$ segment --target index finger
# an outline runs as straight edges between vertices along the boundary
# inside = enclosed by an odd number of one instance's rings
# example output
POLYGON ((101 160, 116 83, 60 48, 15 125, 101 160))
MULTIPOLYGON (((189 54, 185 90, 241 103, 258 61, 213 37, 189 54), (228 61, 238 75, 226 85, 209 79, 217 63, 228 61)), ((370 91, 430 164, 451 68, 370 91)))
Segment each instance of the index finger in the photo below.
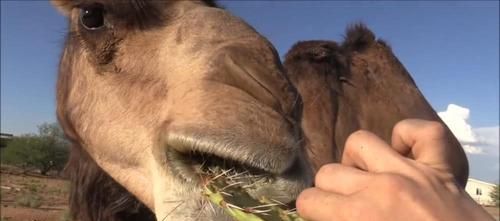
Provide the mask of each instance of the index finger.
POLYGON ((352 133, 347 139, 342 157, 342 164, 349 166, 353 166, 371 172, 401 172, 401 170, 407 167, 407 164, 404 157, 401 156, 384 141, 373 133, 363 130, 352 133))

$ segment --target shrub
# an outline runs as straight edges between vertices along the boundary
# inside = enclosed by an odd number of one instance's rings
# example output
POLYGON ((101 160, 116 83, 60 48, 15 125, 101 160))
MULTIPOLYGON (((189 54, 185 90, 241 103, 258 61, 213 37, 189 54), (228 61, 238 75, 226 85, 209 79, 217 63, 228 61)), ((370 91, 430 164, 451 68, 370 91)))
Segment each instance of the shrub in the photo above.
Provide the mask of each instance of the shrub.
POLYGON ((35 184, 30 184, 26 185, 26 188, 29 192, 34 193, 39 192, 39 186, 35 184))
POLYGON ((15 201, 17 205, 25 207, 34 208, 38 208, 41 206, 42 202, 42 198, 36 194, 34 193, 25 193, 17 197, 15 201))
POLYGON ((67 160, 69 148, 69 143, 64 138, 63 132, 57 124, 43 124, 39 126, 39 134, 37 135, 32 134, 22 135, 18 137, 14 137, 8 144, 6 148, 2 149, 1 158, 2 163, 9 164, 20 167, 24 170, 35 169, 39 169, 41 174, 46 175, 49 171, 54 169, 59 171, 63 169, 64 165, 67 160))

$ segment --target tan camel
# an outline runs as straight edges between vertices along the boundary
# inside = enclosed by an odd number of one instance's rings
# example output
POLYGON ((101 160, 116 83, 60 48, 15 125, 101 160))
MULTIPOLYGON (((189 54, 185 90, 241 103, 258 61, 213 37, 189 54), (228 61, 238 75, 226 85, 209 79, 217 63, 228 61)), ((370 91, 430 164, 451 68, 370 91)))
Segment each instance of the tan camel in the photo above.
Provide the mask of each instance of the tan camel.
POLYGON ((67 135, 75 145, 75 152, 85 152, 111 177, 155 213, 157 219, 184 220, 224 220, 228 217, 203 205, 198 176, 195 169, 204 163, 204 158, 211 158, 216 162, 231 161, 241 167, 252 168, 273 180, 255 192, 255 198, 264 193, 284 202, 292 202, 300 191, 311 184, 312 176, 303 153, 299 117, 301 105, 299 95, 284 73, 277 53, 270 43, 242 20, 208 2, 200 1, 52 1, 56 6, 69 17, 70 28, 61 60, 58 87, 58 117, 67 135))

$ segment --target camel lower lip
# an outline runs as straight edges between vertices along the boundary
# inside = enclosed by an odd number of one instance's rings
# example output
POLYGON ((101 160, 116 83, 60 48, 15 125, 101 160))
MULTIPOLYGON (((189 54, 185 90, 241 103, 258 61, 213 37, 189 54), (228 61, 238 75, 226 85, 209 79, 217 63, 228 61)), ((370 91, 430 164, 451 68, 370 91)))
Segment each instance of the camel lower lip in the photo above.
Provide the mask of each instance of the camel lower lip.
POLYGON ((243 164, 229 160, 222 159, 218 157, 208 154, 192 153, 181 153, 171 149, 167 154, 169 169, 172 173, 186 184, 199 187, 203 187, 216 179, 222 179, 229 184, 239 187, 254 199, 258 199, 264 197, 286 204, 290 204, 293 208, 294 201, 300 191, 309 186, 307 182, 303 182, 303 180, 296 180, 269 173, 269 172, 243 164))

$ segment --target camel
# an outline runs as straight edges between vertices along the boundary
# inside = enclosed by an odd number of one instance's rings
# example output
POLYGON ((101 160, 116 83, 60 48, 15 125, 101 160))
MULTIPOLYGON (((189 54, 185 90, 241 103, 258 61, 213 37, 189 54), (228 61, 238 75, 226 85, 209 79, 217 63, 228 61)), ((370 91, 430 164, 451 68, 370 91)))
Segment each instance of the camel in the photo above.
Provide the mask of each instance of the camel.
MULTIPOLYGON (((400 109, 396 116, 381 112, 365 113, 372 109, 358 96, 366 95, 370 98, 379 94, 364 94, 340 84, 351 85, 355 88, 362 85, 371 92, 380 90, 368 81, 364 84, 356 79, 356 66, 357 56, 370 51, 361 47, 364 43, 362 36, 348 36, 333 64, 327 63, 327 68, 347 75, 338 78, 333 91, 346 97, 334 96, 329 88, 320 92, 330 94, 321 99, 322 105, 331 105, 336 112, 325 112, 334 130, 317 128, 306 122, 319 121, 312 111, 316 103, 303 82, 316 78, 297 77, 305 74, 290 69, 295 66, 289 58, 285 63, 286 72, 272 44, 243 21, 208 0, 202 1, 85 1, 53 1, 54 5, 68 17, 69 29, 60 63, 57 90, 57 117, 66 135, 73 145, 67 168, 71 184, 70 207, 72 217, 77 221, 116 220, 231 220, 223 211, 210 208, 200 194, 199 176, 194 168, 205 167, 203 158, 215 163, 230 161, 234 167, 248 168, 270 178, 270 184, 260 187, 265 193, 286 203, 292 203, 300 191, 312 184, 313 173, 321 164, 338 161, 342 140, 352 131, 362 128, 371 129, 383 135, 390 131, 396 120, 405 117, 420 117, 432 120, 430 105, 413 106, 416 110, 400 109), (376 117, 391 123, 377 125, 376 117), (316 157, 325 149, 324 157, 316 157), (328 139, 335 143, 320 143, 328 139)), ((402 68, 389 62, 384 68, 402 68)), ((420 93, 406 99, 424 99, 420 93)), ((411 90, 417 90, 415 85, 404 81, 411 90)), ((458 163, 464 164, 458 149, 458 163)), ((399 104, 400 100, 393 99, 391 104, 399 104)), ((380 81, 390 81, 383 76, 380 81)), ((401 78, 411 80, 408 75, 401 78)))
POLYGON ((468 175, 468 164, 462 146, 433 109, 419 90, 411 76, 397 58, 388 44, 384 40, 378 39, 362 22, 351 26, 346 30, 345 38, 341 45, 333 41, 304 41, 296 43, 286 54, 284 65, 291 80, 298 90, 304 104, 301 125, 307 140, 306 149, 316 171, 320 166, 333 161, 338 162, 342 154, 344 145, 349 135, 358 130, 365 130, 373 132, 387 142, 391 142, 392 131, 399 121, 410 118, 417 118, 437 122, 436 127, 442 127, 448 134, 455 147, 454 155, 447 160, 456 178, 461 186, 465 187, 468 175), (324 136, 325 131, 331 136, 324 136))
MULTIPOLYGON (((182 220, 230 220, 227 215, 204 205, 197 168, 206 167, 205 160, 209 158, 216 164, 230 161, 239 168, 251 168, 271 180, 256 191, 254 197, 264 193, 285 203, 292 202, 301 190, 311 185, 313 176, 303 153, 302 134, 299 123, 301 104, 300 97, 283 70, 278 54, 270 42, 242 20, 217 7, 210 1, 52 1, 69 18, 69 31, 61 57, 57 89, 57 117, 66 135, 74 145, 74 154, 85 152, 103 170, 154 213, 157 219, 182 220)), ((91 182, 87 177, 80 177, 80 184, 91 182)), ((82 188, 75 184, 73 188, 82 188)))

